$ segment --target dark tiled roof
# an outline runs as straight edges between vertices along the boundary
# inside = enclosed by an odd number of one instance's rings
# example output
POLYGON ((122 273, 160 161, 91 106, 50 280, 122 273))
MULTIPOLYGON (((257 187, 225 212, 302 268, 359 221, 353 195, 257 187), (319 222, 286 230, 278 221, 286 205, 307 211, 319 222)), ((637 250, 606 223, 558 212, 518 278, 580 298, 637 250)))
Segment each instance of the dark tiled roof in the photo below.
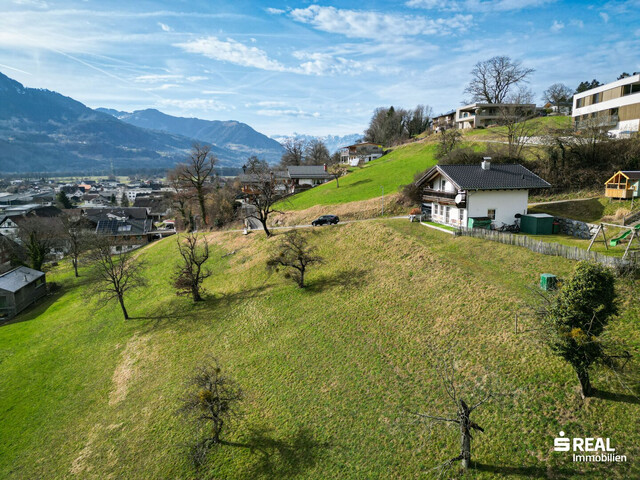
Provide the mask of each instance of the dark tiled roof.
POLYGON ((489 169, 485 170, 479 165, 438 165, 434 167, 418 182, 420 184, 424 179, 432 177, 435 169, 447 177, 461 190, 488 190, 521 189, 549 188, 551 185, 521 165, 517 164, 491 164, 489 169))
POLYGON ((330 174, 324 170, 324 165, 312 165, 310 166, 289 166, 287 167, 290 178, 333 178, 330 174))
POLYGON ((102 217, 109 214, 120 217, 127 218, 144 219, 148 217, 147 209, 143 207, 99 207, 95 208, 85 208, 85 214, 89 217, 102 217))
POLYGON ((15 292, 26 285, 31 283, 40 278, 45 276, 44 273, 27 267, 21 266, 4 274, 0 275, 0 289, 11 292, 15 292))

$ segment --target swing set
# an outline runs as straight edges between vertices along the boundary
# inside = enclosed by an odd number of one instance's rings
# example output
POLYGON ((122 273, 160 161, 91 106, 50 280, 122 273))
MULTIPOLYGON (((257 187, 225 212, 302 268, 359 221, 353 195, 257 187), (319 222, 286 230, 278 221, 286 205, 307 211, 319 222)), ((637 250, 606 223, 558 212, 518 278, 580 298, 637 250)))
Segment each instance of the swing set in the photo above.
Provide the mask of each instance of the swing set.
POLYGON ((640 225, 630 226, 625 226, 601 222, 598 227, 598 229, 591 239, 587 252, 590 251, 595 242, 603 242, 606 249, 617 246, 624 241, 628 241, 623 257, 623 260, 627 259, 628 255, 633 252, 640 250, 640 225), (611 228, 611 227, 625 230, 625 231, 614 236, 608 240, 605 231, 607 227, 611 228), (631 250, 631 247, 635 240, 639 250, 631 250), (602 240, 596 240, 601 233, 602 240))

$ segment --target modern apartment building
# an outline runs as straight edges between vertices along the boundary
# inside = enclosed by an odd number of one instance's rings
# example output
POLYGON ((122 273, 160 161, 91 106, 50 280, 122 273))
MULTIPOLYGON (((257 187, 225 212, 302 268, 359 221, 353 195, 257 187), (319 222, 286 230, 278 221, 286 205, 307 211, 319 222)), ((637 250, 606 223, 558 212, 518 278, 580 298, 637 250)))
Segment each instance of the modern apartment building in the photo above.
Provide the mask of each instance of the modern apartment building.
POLYGON ((606 128, 614 136, 626 136, 634 132, 638 132, 640 128, 640 73, 636 72, 632 76, 594 88, 573 96, 572 118, 576 129, 580 129, 586 126, 595 126, 606 128))
POLYGON ((536 104, 501 104, 479 103, 474 103, 458 108, 456 111, 455 121, 458 129, 467 129, 472 128, 485 127, 499 123, 505 116, 515 115, 527 117, 536 115, 536 104))

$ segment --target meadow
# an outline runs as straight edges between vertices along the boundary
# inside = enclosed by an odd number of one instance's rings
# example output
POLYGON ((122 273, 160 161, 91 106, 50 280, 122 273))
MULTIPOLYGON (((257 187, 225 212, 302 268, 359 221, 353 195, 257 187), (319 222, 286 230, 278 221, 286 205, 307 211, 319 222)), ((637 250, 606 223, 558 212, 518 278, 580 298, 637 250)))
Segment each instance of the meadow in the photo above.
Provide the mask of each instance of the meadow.
MULTIPOLYGON (((634 420, 640 415, 639 391, 630 391, 603 369, 593 372, 597 396, 581 402, 574 372, 537 341, 534 322, 523 315, 541 273, 554 273, 565 279, 576 264, 566 259, 538 255, 521 248, 445 234, 405 220, 382 220, 321 228, 308 234, 326 263, 310 269, 307 289, 300 289, 281 275, 267 272, 264 260, 281 233, 267 240, 263 234, 209 233, 212 250, 206 300, 198 304, 175 294, 169 280, 176 261, 176 238, 161 240, 140 251, 149 285, 126 299, 132 320, 124 321, 115 303, 100 308, 85 266, 77 280, 66 262, 50 270, 47 277, 60 288, 45 300, 0 329, 0 478, 130 478, 316 478, 432 478, 434 466, 460 453, 456 428, 416 424, 410 412, 444 414, 452 411, 435 372, 436 358, 452 338, 460 388, 474 390, 490 381, 501 400, 484 405, 473 419, 486 430, 473 436, 471 478, 603 478, 624 479, 640 477, 640 433, 634 420), (222 436, 229 443, 214 449, 202 470, 196 471, 185 454, 185 446, 194 441, 193 427, 177 413, 193 367, 213 356, 244 390, 243 413, 222 436), (570 436, 608 437, 629 462, 615 465, 573 463, 569 454, 553 452, 553 439, 561 429, 570 436), (514 314, 521 313, 520 333, 514 333, 514 314)), ((640 309, 637 280, 618 281, 621 312, 609 331, 637 357, 640 344, 638 317, 640 309)))

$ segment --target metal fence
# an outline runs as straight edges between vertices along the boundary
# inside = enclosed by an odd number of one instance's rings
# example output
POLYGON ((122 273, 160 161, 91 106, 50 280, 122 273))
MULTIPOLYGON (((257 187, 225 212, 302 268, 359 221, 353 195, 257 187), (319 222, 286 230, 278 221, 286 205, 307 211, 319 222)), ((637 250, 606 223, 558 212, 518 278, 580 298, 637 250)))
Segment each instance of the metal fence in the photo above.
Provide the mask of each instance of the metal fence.
POLYGON ((539 240, 533 239, 525 235, 515 235, 511 233, 492 230, 480 229, 459 228, 456 232, 456 236, 467 236, 485 239, 505 244, 524 247, 536 253, 553 256, 560 256, 572 260, 579 260, 593 261, 609 267, 619 268, 640 267, 640 262, 637 255, 629 255, 627 259, 619 257, 613 257, 590 251, 577 247, 569 246, 556 243, 549 243, 539 240))

